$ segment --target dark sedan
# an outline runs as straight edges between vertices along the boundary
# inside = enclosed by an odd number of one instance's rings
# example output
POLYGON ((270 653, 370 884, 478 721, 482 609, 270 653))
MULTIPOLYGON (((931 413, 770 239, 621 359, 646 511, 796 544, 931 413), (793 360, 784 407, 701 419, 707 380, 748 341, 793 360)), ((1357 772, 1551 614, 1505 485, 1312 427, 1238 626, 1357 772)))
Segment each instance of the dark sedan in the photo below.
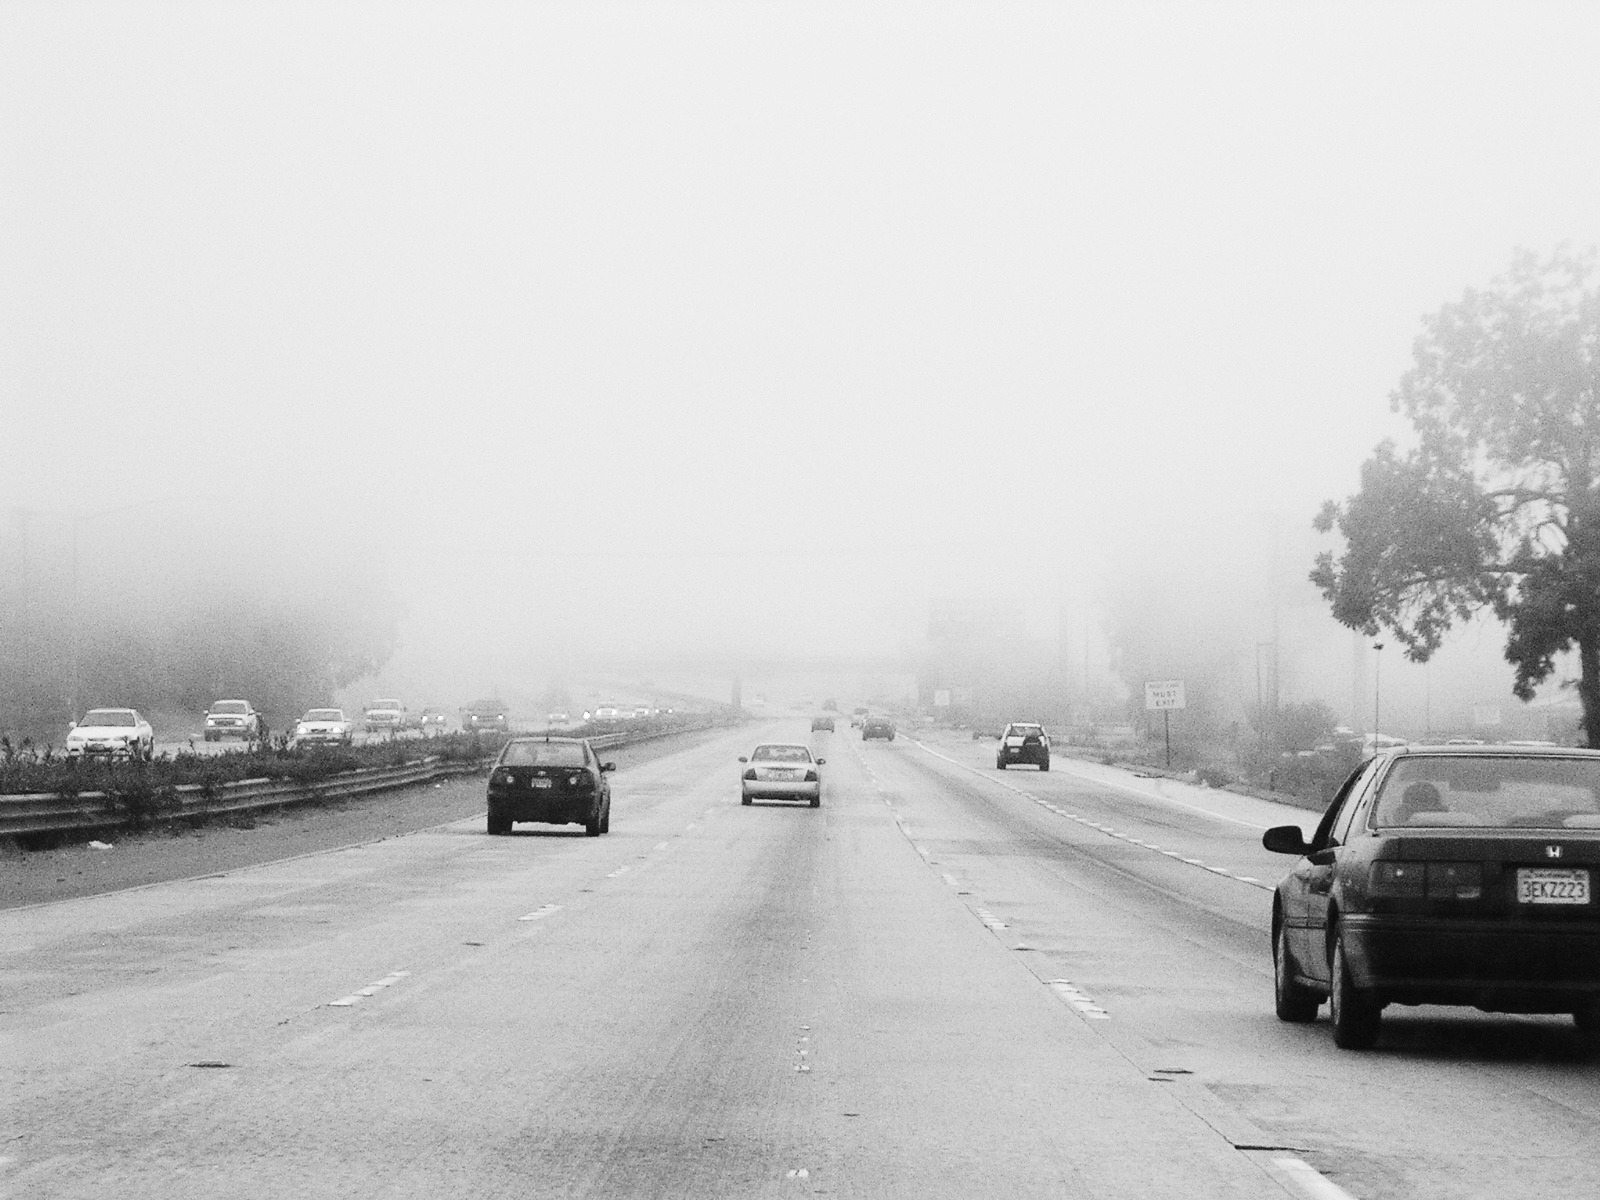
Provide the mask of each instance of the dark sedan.
POLYGON ((864 721, 862 728, 862 740, 873 738, 883 738, 890 741, 894 740, 896 732, 894 724, 890 719, 880 716, 867 716, 864 721))
POLYGON ((1586 1042, 1600 1043, 1600 911, 1593 880, 1600 863, 1600 752, 1501 746, 1410 747, 1383 753, 1360 766, 1339 790, 1308 845, 1299 826, 1276 827, 1262 837, 1267 850, 1303 856, 1274 892, 1272 928, 1277 1016, 1288 1022, 1312 1022, 1324 998, 1329 1001, 1335 1043, 1342 1048, 1369 1048, 1378 1038, 1382 1011, 1389 1004, 1471 1005, 1487 1012, 1570 1012, 1586 1042))
POLYGON ((496 759, 489 776, 487 800, 487 830, 492 836, 510 833, 513 822, 537 822, 551 824, 581 823, 590 838, 609 832, 611 797, 607 774, 616 769, 613 763, 600 763, 587 742, 578 738, 518 738, 508 742, 496 759))

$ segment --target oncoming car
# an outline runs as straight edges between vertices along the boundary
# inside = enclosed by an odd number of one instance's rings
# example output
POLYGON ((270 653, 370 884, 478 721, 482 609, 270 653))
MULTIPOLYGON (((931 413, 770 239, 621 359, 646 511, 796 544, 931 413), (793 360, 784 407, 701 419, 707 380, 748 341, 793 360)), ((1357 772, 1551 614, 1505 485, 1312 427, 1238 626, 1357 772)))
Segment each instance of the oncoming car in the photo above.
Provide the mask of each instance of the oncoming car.
POLYGON ((261 736, 261 719, 249 702, 241 700, 218 700, 211 705, 204 720, 203 736, 205 741, 218 741, 226 737, 237 737, 250 741, 258 740, 261 736))
POLYGON ((347 719, 342 709, 334 708, 309 709, 296 724, 292 738, 295 745, 348 745, 352 743, 354 730, 353 723, 347 719))
POLYGON ((810 748, 802 744, 758 744, 749 756, 740 756, 739 763, 747 764, 741 779, 741 804, 750 806, 756 798, 808 801, 811 807, 819 807, 821 798, 820 768, 826 760, 813 757, 810 748))
POLYGON ((106 708, 89 710, 80 721, 71 727, 66 743, 66 752, 69 757, 105 756, 149 760, 153 758, 154 737, 151 725, 135 709, 106 708))
POLYGON ((1014 722, 1007 725, 1000 738, 996 754, 996 768, 1003 770, 1012 764, 1025 763, 1036 765, 1040 771, 1050 771, 1050 742, 1048 736, 1039 724, 1014 722))
POLYGON ((475 701, 461 711, 461 728, 463 732, 491 731, 496 732, 509 732, 509 721, 506 706, 502 700, 492 698, 475 701))
POLYGON ((1299 826, 1274 827, 1262 836, 1266 849, 1302 858, 1275 890, 1272 918, 1276 1013, 1284 1022, 1313 1022, 1324 999, 1329 1002, 1334 1041, 1341 1048, 1367 1048, 1376 1042, 1385 1005, 1469 1005, 1491 1013, 1571 1013, 1586 1042, 1600 1043, 1600 903, 1594 887, 1600 864, 1600 751, 1482 746, 1401 747, 1362 764, 1341 787, 1308 844, 1299 826))
POLYGON ((487 790, 487 832, 492 835, 510 834, 513 822, 535 822, 551 824, 581 823, 590 838, 609 832, 611 803, 610 784, 605 775, 615 770, 614 763, 600 763, 588 743, 580 738, 515 738, 503 747, 490 772, 487 790))

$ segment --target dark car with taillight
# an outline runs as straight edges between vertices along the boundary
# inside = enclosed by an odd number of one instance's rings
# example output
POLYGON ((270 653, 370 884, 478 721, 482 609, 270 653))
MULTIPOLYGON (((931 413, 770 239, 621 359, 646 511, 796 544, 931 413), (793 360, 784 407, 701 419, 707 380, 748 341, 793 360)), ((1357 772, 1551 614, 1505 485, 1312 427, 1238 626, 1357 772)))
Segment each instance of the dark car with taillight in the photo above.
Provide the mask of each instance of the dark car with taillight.
POLYGON ((606 776, 615 769, 615 764, 600 762, 586 740, 568 738, 519 738, 509 741, 497 757, 489 775, 487 795, 487 832, 492 835, 509 834, 515 822, 582 825, 590 838, 609 832, 611 801, 610 783, 606 776))
POLYGON ((862 740, 867 740, 873 738, 883 738, 890 741, 894 740, 896 732, 895 725, 889 718, 882 716, 866 716, 862 725, 862 740))
POLYGON ((1276 1013, 1285 1022, 1311 1022, 1327 999, 1336 1045, 1361 1049, 1375 1044, 1386 1005, 1466 1005, 1497 1013, 1571 1013, 1586 1044, 1600 1044, 1600 904, 1594 885, 1600 866, 1600 751, 1483 745, 1400 748, 1364 762, 1341 787, 1308 844, 1299 826, 1273 827, 1262 838, 1266 849, 1302 858, 1275 890, 1272 918, 1276 1013))
POLYGON ((1050 767, 1050 738, 1038 723, 1011 722, 1005 729, 1000 737, 996 753, 996 768, 1003 770, 1012 764, 1034 764, 1040 771, 1048 771, 1050 767))

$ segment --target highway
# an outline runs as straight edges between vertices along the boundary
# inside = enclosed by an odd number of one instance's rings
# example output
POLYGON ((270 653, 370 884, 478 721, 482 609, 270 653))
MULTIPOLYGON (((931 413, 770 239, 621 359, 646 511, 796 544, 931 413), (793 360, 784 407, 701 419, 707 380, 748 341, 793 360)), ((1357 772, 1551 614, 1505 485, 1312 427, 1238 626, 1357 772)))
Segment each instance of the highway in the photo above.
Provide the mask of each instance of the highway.
POLYGON ((1336 1051, 1325 1024, 1286 1026, 1272 1016, 1268 888, 1291 863, 1260 849, 1261 828, 1315 814, 1056 756, 1052 772, 994 770, 993 744, 947 733, 863 743, 853 731, 807 734, 804 721, 769 721, 624 760, 615 776, 611 835, 523 825, 508 839, 485 836, 478 778, 396 801, 415 819, 363 841, 346 812, 337 837, 319 846, 263 829, 258 862, 241 858, 157 883, 0 910, 1 1186, 17 1197, 183 1196, 1002 1197, 1574 1197, 1600 1194, 1600 1065, 1582 1056, 1568 1019, 1392 1008, 1375 1052, 1336 1051), (827 760, 823 807, 738 802, 738 756, 759 739, 808 740, 827 760))

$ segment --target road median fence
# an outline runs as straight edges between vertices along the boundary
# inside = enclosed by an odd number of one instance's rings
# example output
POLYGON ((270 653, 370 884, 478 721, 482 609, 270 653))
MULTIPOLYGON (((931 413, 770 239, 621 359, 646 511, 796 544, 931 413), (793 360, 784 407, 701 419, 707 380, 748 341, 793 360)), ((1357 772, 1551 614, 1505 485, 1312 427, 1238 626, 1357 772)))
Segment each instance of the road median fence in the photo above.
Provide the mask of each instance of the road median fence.
MULTIPOLYGON (((342 771, 320 779, 262 778, 175 784, 152 782, 147 773, 129 773, 120 783, 97 790, 0 794, 0 838, 80 834, 304 804, 339 801, 484 770, 504 739, 478 757, 425 755, 414 761, 342 771)), ((639 728, 587 737, 595 751, 618 748, 713 728, 725 722, 711 718, 676 722, 665 728, 639 728)))

